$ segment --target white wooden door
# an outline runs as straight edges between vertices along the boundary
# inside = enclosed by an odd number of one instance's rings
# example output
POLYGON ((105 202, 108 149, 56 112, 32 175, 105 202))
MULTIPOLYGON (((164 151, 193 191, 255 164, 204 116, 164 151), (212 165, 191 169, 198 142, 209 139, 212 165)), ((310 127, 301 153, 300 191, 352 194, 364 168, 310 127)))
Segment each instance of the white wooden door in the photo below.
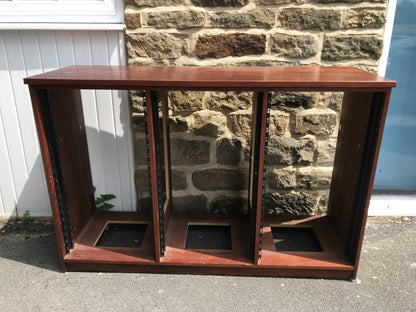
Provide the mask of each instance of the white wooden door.
MULTIPOLYGON (((125 64, 124 36, 122 31, 31 31, 5 30, 0 32, 0 216, 20 216, 27 210, 34 216, 47 216, 51 214, 34 120, 27 87, 23 82, 24 77, 71 65, 116 65, 125 64)), ((114 193, 117 197, 113 202, 116 210, 135 210, 134 171, 128 106, 126 92, 101 90, 101 91, 83 90, 82 94, 93 181, 98 193, 114 193)))

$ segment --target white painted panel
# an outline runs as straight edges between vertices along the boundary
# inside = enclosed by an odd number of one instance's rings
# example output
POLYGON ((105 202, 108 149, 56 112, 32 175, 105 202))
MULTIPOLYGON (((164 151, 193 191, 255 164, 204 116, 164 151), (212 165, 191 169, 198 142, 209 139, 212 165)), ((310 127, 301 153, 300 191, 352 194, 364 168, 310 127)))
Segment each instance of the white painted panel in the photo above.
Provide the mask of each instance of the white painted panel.
POLYGON ((13 181, 15 200, 16 201, 14 205, 5 207, 6 213, 13 214, 15 213, 15 206, 17 205, 18 210, 22 210, 20 206, 19 197, 22 192, 26 182, 28 179, 25 156, 20 125, 16 105, 16 94, 14 88, 12 76, 12 70, 9 65, 10 54, 10 50, 7 45, 11 40, 12 37, 16 32, 5 34, 1 34, 0 60, 1 80, 1 92, 2 96, 0 113, 1 113, 10 168, 13 177, 13 181))
MULTIPOLYGON (((118 31, 0 31, 0 91, 1 97, 0 104, 0 216, 14 216, 17 206, 19 215, 28 210, 35 216, 50 215, 50 210, 37 136, 27 87, 23 83, 23 78, 32 75, 69 65, 108 64, 116 65, 125 63, 123 33, 118 31)), ((126 92, 103 90, 98 91, 82 90, 82 95, 88 142, 94 184, 100 193, 113 193, 118 197, 114 202, 116 210, 135 210, 135 196, 133 178, 132 148, 126 92)))
POLYGON ((0 1, 0 23, 119 23, 123 23, 123 0, 58 0, 54 1, 36 0, 20 0, 18 1, 0 1))
MULTIPOLYGON (((121 191, 119 180, 120 178, 119 173, 116 138, 114 116, 112 92, 108 90, 98 90, 96 92, 98 121, 100 132, 100 141, 102 154, 102 158, 104 170, 104 185, 97 186, 97 192, 109 193, 113 194, 122 192, 121 191)), ((105 33, 100 33, 98 36, 91 36, 92 57, 93 65, 109 65, 109 58, 107 37, 105 33)), ((121 201, 119 196, 113 202, 119 207, 121 207, 121 201)))
MULTIPOLYGON (((19 116, 24 115, 26 118, 24 129, 30 143, 28 145, 24 140, 24 145, 27 152, 26 160, 28 169, 28 178, 23 192, 20 196, 20 203, 24 209, 18 214, 30 209, 24 207, 30 207, 31 215, 48 215, 49 209, 48 200, 46 182, 44 178, 44 173, 43 164, 40 155, 40 149, 38 144, 37 133, 32 130, 36 127, 33 117, 33 112, 26 86, 21 89, 22 105, 23 113, 19 113, 19 116)), ((24 71, 24 76, 34 75, 42 72, 41 67, 41 59, 36 32, 28 31, 19 32, 20 41, 22 50, 24 71)), ((21 87, 21 78, 16 83, 21 87)))
POLYGON ((59 32, 56 32, 55 35, 56 40, 57 52, 59 67, 65 67, 70 66, 75 64, 74 47, 73 48, 72 34, 71 32, 63 31, 59 32))
POLYGON ((37 33, 38 35, 38 39, 41 58, 42 68, 44 72, 50 71, 55 69, 59 67, 58 63, 57 46, 56 48, 55 32, 49 31, 41 31, 37 33))
MULTIPOLYGON (((6 141, 2 119, 2 115, 0 113, 0 173, 1 171, 0 180, 0 203, 1 207, 0 211, 0 215, 11 215, 15 213, 15 209, 14 208, 17 201, 16 200, 13 176, 11 171, 11 167, 8 150, 6 141)), ((0 91, 2 89, 0 85, 0 91)), ((0 77, 1 80, 1 74, 0 77)))
POLYGON ((416 216, 416 195, 373 195, 371 198, 368 213, 369 216, 416 216))
MULTIPOLYGON (((125 210, 135 202, 135 190, 133 189, 134 183, 133 176, 128 173, 132 170, 129 168, 134 168, 133 157, 133 152, 131 143, 130 128, 130 112, 127 105, 124 103, 128 103, 127 92, 113 91, 113 114, 116 139, 116 146, 117 150, 126 150, 126 153, 118 153, 118 171, 121 176, 129 177, 129 179, 119 179, 121 192, 121 207, 125 210), (122 140, 117 138, 124 138, 122 140)), ((107 38, 108 40, 108 49, 110 65, 114 65, 121 61, 123 63, 125 60, 125 56, 122 48, 124 44, 120 33, 113 32, 108 34, 107 38), (114 48, 117 46, 121 47, 118 49, 114 48)))
MULTIPOLYGON (((95 91, 91 90, 82 90, 81 95, 83 103, 83 109, 87 135, 92 175, 94 178, 94 184, 96 188, 99 184, 104 184, 104 169, 102 161, 102 154, 100 148, 99 132, 97 113, 96 106, 95 91)), ((75 60, 75 65, 91 65, 92 63, 90 36, 90 32, 74 32, 73 37, 75 60)))

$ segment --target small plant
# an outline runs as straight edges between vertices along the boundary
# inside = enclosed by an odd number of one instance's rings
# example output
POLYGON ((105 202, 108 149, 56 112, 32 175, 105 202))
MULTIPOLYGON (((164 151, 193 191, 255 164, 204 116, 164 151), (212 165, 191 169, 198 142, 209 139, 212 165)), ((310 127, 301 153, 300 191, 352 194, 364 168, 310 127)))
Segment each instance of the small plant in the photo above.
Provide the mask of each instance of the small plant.
POLYGON ((22 222, 26 224, 27 224, 33 221, 33 218, 28 210, 26 210, 23 215, 22 218, 22 222))
MULTIPOLYGON (((100 196, 95 198, 95 202, 96 210, 99 211, 106 211, 114 207, 114 205, 107 202, 117 197, 113 194, 100 194, 100 196)), ((96 190, 96 189, 94 186, 94 195, 96 190)))

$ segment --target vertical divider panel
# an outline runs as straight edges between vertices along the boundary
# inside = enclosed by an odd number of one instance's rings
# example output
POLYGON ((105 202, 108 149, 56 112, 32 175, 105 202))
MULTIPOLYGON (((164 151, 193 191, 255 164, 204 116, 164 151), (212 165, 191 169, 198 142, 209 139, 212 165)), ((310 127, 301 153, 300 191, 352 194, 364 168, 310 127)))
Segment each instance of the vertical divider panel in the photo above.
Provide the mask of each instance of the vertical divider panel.
POLYGON ((249 199, 251 208, 250 211, 250 253, 254 258, 254 264, 258 264, 259 259, 261 256, 263 209, 264 186, 266 173, 265 168, 265 164, 267 149, 268 123, 270 98, 268 92, 257 92, 253 101, 252 142, 250 160, 250 166, 249 199))
POLYGON ((166 197, 163 208, 164 215, 165 229, 166 234, 170 218, 172 214, 172 189, 171 166, 170 139, 169 118, 168 95, 167 91, 161 91, 160 95, 162 106, 162 111, 163 145, 164 165, 165 179, 165 183, 166 197))
POLYGON ((249 255, 254 259, 255 250, 256 230, 256 212, 257 214, 256 205, 257 185, 255 182, 257 179, 257 170, 255 164, 256 138, 257 130, 256 132, 257 120, 257 109, 259 105, 258 103, 259 97, 262 97, 261 93, 257 92, 253 92, 252 104, 251 141, 250 151, 249 170, 249 186, 248 203, 249 225, 249 255))
POLYGON ((164 214, 163 208, 165 195, 164 190, 165 185, 162 184, 162 178, 163 180, 161 147, 159 125, 158 96, 156 91, 145 90, 146 110, 147 127, 148 135, 148 146, 149 152, 150 172, 152 207, 154 232, 155 254, 156 261, 160 261, 164 254, 165 248, 164 214))
POLYGON ((79 235, 86 225, 95 211, 95 204, 93 187, 88 150, 87 140, 80 93, 80 90, 54 89, 50 89, 48 93, 50 104, 50 109, 53 120, 54 131, 56 135, 56 141, 60 159, 60 165, 62 169, 63 187, 62 191, 66 194, 67 207, 71 222, 71 230, 73 238, 76 241, 79 235))

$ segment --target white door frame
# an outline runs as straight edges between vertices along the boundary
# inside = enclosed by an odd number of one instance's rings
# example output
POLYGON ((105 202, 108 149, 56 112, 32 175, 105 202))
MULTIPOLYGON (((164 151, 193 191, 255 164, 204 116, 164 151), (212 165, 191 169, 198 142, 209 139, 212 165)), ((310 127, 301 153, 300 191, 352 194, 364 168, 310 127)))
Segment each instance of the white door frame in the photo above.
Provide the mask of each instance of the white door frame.
POLYGON ((7 1, 0 1, 0 23, 82 23, 86 24, 101 23, 109 23, 122 24, 124 19, 123 4, 123 0, 58 0, 54 1, 36 0, 11 0, 7 1))
MULTIPOLYGON (((371 197, 368 214, 371 216, 416 216, 416 196, 409 195, 375 194, 371 197)), ((397 4, 397 0, 390 0, 388 6, 386 23, 384 33, 384 45, 382 55, 379 61, 379 69, 378 74, 384 77, 386 72, 387 65, 392 35, 397 4)))

